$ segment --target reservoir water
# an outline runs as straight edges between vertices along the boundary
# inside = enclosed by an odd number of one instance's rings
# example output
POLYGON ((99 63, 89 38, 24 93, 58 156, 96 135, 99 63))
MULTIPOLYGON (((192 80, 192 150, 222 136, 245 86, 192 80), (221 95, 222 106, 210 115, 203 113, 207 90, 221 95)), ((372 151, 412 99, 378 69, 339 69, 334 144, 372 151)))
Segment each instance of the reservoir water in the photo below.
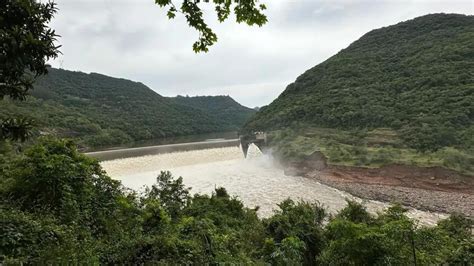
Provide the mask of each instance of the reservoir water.
MULTIPOLYGON (((355 200, 361 202, 362 200, 344 192, 322 184, 312 179, 295 176, 286 176, 283 170, 270 155, 262 154, 255 145, 250 147, 248 157, 244 158, 243 154, 238 146, 234 146, 179 151, 102 161, 101 164, 111 177, 122 181, 125 186, 136 190, 140 190, 154 183, 160 171, 169 171, 176 177, 181 176, 186 186, 191 187, 191 193, 212 193, 216 187, 225 187, 229 193, 241 199, 246 206, 251 207, 259 206, 259 216, 264 217, 270 216, 279 203, 288 197, 296 200, 317 201, 326 207, 331 212, 335 212, 346 206, 346 199, 355 200)), ((435 224, 437 220, 447 215, 410 209, 409 216, 417 219, 424 224, 435 224)), ((365 200, 364 202, 370 212, 375 213, 390 205, 386 203, 365 200)))

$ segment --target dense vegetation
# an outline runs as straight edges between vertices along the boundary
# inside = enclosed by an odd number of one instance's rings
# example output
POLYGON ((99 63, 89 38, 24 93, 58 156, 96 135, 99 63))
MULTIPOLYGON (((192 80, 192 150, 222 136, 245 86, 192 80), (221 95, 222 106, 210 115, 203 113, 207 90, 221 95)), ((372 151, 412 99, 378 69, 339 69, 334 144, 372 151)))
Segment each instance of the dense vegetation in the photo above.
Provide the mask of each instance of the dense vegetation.
POLYGON ((450 14, 434 14, 417 18, 391 26, 371 31, 352 44, 324 62, 310 69, 300 76, 274 101, 268 106, 262 108, 246 125, 246 130, 269 130, 290 127, 297 123, 315 127, 348 130, 387 128, 391 129, 402 139, 405 146, 422 151, 434 151, 443 147, 452 146, 473 151, 474 121, 474 22, 474 16, 450 14))
POLYGON ((183 97, 169 98, 161 96, 141 83, 106 76, 94 73, 88 74, 58 69, 49 69, 49 74, 38 79, 34 85, 33 96, 28 98, 26 102, 16 102, 5 99, 1 103, 0 118, 13 114, 33 118, 35 125, 43 134, 48 133, 63 137, 74 137, 82 146, 93 147, 125 143, 133 141, 182 135, 238 130, 255 111, 239 104, 228 96, 202 97, 183 97))
MULTIPOLYGON (((191 195, 180 178, 175 179, 166 171, 157 176, 157 183, 141 194, 123 188, 119 182, 109 178, 96 161, 79 153, 71 141, 43 138, 20 157, 0 156, 2 178, 0 182, 1 207, 0 232, 2 236, 0 260, 1 264, 93 264, 153 264, 160 263, 177 264, 254 263, 324 265, 413 265, 415 261, 420 265, 448 264, 467 265, 473 261, 474 240, 472 234, 472 221, 455 214, 434 227, 424 227, 405 216, 403 208, 396 205, 375 216, 368 213, 362 205, 352 202, 336 215, 330 216, 320 204, 287 200, 281 203, 273 216, 265 219, 258 219, 255 209, 245 208, 239 199, 229 196, 224 188, 217 188, 212 195, 191 195)), ((4 141, 1 149, 9 150, 4 141)))

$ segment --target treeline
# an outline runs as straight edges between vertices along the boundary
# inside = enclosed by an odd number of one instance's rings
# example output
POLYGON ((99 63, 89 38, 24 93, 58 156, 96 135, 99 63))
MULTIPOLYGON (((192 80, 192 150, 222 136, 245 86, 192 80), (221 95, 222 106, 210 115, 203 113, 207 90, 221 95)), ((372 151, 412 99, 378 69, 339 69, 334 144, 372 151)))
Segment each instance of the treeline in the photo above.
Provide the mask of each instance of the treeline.
POLYGON ((220 126, 224 128, 230 128, 234 130, 239 129, 243 126, 256 111, 254 109, 250 109, 241 105, 232 98, 228 96, 196 96, 192 97, 184 96, 176 96, 178 97, 167 98, 177 105, 189 107, 200 110, 207 113, 212 120, 219 121, 220 126))
POLYGON ((474 16, 450 14, 434 14, 417 18, 391 26, 371 31, 352 44, 324 62, 308 70, 300 76, 273 102, 259 111, 246 125, 246 131, 279 129, 292 126, 295 122, 309 124, 316 127, 334 128, 348 130, 390 128, 396 131, 407 146, 422 151, 434 151, 448 145, 472 150, 474 131, 474 53, 474 16))
POLYGON ((56 136, 73 138, 83 147, 90 148, 128 143, 134 141, 213 132, 234 131, 238 130, 255 111, 239 104, 228 96, 186 97, 167 98, 161 96, 141 83, 106 76, 94 73, 88 74, 83 73, 51 68, 46 76, 38 78, 31 92, 33 96, 24 102, 10 101, 6 98, 1 102, 0 117, 8 117, 12 115, 33 118, 36 130, 35 135, 52 134, 56 136))
POLYGON ((406 216, 403 208, 396 205, 377 215, 370 215, 362 205, 349 201, 347 206, 335 215, 328 214, 325 208, 317 203, 297 202, 288 199, 279 204, 279 208, 270 218, 258 219, 255 209, 246 208, 238 198, 229 196, 224 188, 217 188, 212 195, 192 195, 179 178, 173 178, 169 172, 162 172, 153 186, 140 193, 125 189, 119 182, 108 177, 96 160, 79 153, 72 141, 43 138, 20 157, 8 156, 6 142, 2 143, 0 193, 2 201, 0 212, 0 232, 2 236, 0 264, 214 264, 229 263, 234 264, 319 265, 468 265, 474 261, 474 242, 472 231, 473 221, 458 215, 454 215, 432 227, 424 227, 406 216))

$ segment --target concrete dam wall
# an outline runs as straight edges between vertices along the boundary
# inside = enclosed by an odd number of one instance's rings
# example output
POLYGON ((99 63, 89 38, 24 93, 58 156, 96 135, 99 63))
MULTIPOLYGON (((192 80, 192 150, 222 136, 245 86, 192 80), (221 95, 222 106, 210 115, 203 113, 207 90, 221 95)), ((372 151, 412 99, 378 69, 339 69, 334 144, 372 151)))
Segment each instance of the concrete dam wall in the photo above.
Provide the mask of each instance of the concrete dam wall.
POLYGON ((173 144, 151 146, 143 147, 120 149, 103 151, 93 152, 86 153, 86 155, 99 159, 100 161, 104 161, 118 159, 123 158, 136 157, 148 155, 154 155, 166 153, 177 152, 206 149, 227 147, 236 146, 238 147, 240 144, 240 139, 231 139, 229 140, 211 140, 207 141, 173 144))

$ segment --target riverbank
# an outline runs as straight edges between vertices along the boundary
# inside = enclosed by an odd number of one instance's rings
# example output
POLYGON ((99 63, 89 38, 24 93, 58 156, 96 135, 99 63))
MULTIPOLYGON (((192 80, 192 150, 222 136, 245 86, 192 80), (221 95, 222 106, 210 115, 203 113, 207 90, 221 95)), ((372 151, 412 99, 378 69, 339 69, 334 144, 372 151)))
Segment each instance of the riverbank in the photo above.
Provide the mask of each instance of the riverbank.
POLYGON ((397 202, 418 209, 436 212, 449 213, 458 212, 474 219, 474 177, 460 174, 454 171, 438 167, 421 167, 401 165, 391 165, 378 168, 367 168, 329 165, 319 156, 310 156, 300 163, 286 166, 287 174, 298 174, 317 181, 329 186, 342 190, 361 198, 386 202, 397 202))

